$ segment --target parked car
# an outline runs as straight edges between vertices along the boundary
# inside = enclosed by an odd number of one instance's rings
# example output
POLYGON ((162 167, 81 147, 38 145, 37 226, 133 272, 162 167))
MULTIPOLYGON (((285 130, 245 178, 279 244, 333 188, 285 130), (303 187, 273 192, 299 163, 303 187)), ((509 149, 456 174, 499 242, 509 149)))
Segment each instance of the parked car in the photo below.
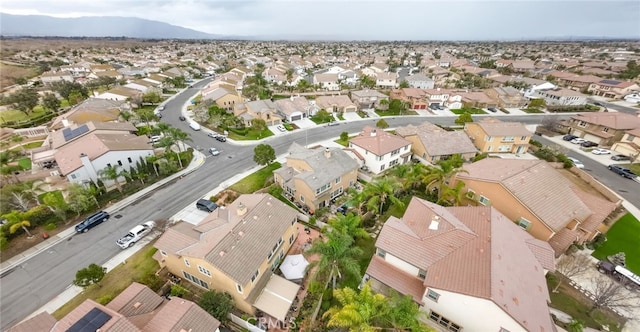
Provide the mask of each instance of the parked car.
POLYGON ((576 144, 581 144, 585 142, 586 142, 586 140, 582 138, 575 138, 571 140, 571 143, 576 144))
POLYGON ((598 155, 602 155, 611 154, 611 151, 606 149, 598 148, 595 149, 591 151, 594 154, 598 155))
POLYGON ((328 123, 328 126, 335 126, 339 125, 339 122, 335 121, 332 121, 328 123))
POLYGON ((488 108, 488 110, 495 113, 496 111, 497 113, 497 109, 493 107, 489 107, 491 108, 488 108))
POLYGON ((581 143, 581 146, 586 148, 593 147, 597 146, 598 144, 594 142, 588 141, 584 141, 586 142, 581 143))
POLYGON ((129 248, 146 235, 155 227, 155 221, 148 221, 131 229, 128 233, 118 240, 116 241, 117 245, 123 249, 129 248))
POLYGON ((280 131, 282 132, 286 132, 288 130, 282 125, 278 125, 276 128, 280 131))
POLYGON ((191 128, 195 131, 199 131, 201 128, 200 124, 199 124, 196 122, 192 122, 189 124, 190 128, 191 128))
POLYGON ((156 109, 159 111, 164 111, 165 110, 165 106, 160 106, 156 109))
POLYGON ((564 136, 563 135, 563 140, 568 141, 572 141, 574 139, 578 138, 577 136, 569 134, 568 134, 564 136))
POLYGON ((217 204, 207 199, 201 199, 197 201, 196 206, 199 210, 200 210, 208 212, 212 212, 218 208, 217 204))
POLYGON ((180 115, 179 118, 180 121, 185 121, 186 119, 184 116, 180 115))
POLYGON ((566 158, 569 159, 574 165, 576 167, 580 169, 584 168, 584 164, 580 161, 577 159, 570 157, 566 158))
POLYGON ((100 211, 89 216, 83 221, 79 224, 75 226, 76 232, 81 233, 79 232, 86 233, 90 229, 109 219, 110 217, 109 213, 104 211, 100 211))
POLYGON ((215 137, 215 139, 221 142, 226 142, 226 140, 227 140, 225 136, 221 135, 219 135, 215 137))
POLYGON ((214 132, 209 132, 207 136, 212 138, 216 138, 218 135, 218 134, 214 132))
POLYGON ((219 149, 218 151, 215 147, 209 149, 210 154, 214 156, 218 156, 220 153, 219 149))
POLYGON ((608 169, 624 177, 630 179, 634 179, 638 176, 635 174, 630 170, 626 168, 616 165, 610 165, 609 164, 608 169))
POLYGON ((627 161, 631 159, 630 157, 625 155, 619 154, 611 156, 611 159, 615 161, 627 161))

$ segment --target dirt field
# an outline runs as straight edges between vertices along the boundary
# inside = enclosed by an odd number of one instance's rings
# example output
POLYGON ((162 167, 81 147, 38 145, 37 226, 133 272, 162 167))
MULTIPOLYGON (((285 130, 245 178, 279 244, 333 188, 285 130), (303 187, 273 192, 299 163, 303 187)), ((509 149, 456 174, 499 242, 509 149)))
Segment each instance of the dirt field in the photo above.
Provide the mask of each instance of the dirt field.
POLYGON ((588 193, 592 194, 598 197, 605 199, 607 199, 606 197, 601 194, 594 188, 590 185, 588 184, 577 176, 570 172, 569 170, 561 168, 562 169, 557 169, 559 172, 569 180, 577 187, 588 193))
POLYGON ((88 38, 83 39, 65 38, 56 39, 48 38, 19 38, 15 39, 2 39, 2 57, 14 54, 19 51, 32 50, 55 50, 66 49, 70 50, 77 49, 102 48, 128 48, 136 46, 147 46, 156 44, 171 43, 167 41, 146 41, 135 39, 110 39, 88 38))
POLYGON ((14 79, 18 77, 24 77, 29 78, 35 76, 37 72, 34 67, 28 67, 12 65, 0 62, 0 90, 5 88, 14 84, 14 79))

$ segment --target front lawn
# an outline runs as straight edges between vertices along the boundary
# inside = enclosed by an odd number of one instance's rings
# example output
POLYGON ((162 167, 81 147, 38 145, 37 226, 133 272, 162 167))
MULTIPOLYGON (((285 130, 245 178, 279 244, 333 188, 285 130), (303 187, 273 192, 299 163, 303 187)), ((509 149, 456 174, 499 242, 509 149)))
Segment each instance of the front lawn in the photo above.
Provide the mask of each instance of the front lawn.
POLYGON ((640 175, 640 163, 635 163, 633 164, 622 164, 621 166, 629 169, 635 174, 640 175))
POLYGON ((249 128, 242 130, 236 130, 230 129, 228 130, 229 134, 229 138, 235 140, 258 140, 274 135, 274 133, 270 130, 268 128, 263 131, 257 131, 249 128))
POLYGON ((246 194, 253 193, 258 190, 264 187, 267 181, 272 175, 273 171, 281 167, 280 163, 275 162, 266 166, 254 173, 247 176, 228 188, 242 194, 246 194))
POLYGON ((35 148, 41 147, 44 142, 45 141, 34 141, 36 142, 31 142, 21 145, 23 146, 25 150, 27 150, 35 148))
POLYGON ((606 234, 607 241, 601 246, 593 252, 592 256, 605 261, 606 257, 624 251, 626 259, 626 267, 635 273, 640 275, 640 245, 640 222, 631 213, 627 213, 612 226, 606 234))
POLYGON ((61 307, 52 314, 58 321, 82 303, 87 299, 91 299, 103 304, 107 303, 118 295, 133 282, 139 282, 144 284, 157 291, 159 288, 155 273, 159 268, 158 262, 151 257, 158 250, 151 245, 153 244, 149 244, 126 260, 126 262, 117 266, 105 276, 103 280, 96 284, 89 286, 82 292, 61 307))
POLYGON ((487 114, 486 112, 480 109, 476 108, 462 108, 460 109, 451 109, 450 111, 453 113, 458 115, 466 113, 473 114, 487 114))
POLYGON ((24 170, 30 170, 31 168, 31 159, 27 157, 17 160, 20 167, 24 170))
POLYGON ((418 113, 412 110, 384 110, 376 109, 374 112, 380 116, 389 116, 408 115, 417 115, 418 113))
POLYGON ((526 108, 522 109, 523 112, 531 114, 535 114, 544 113, 543 111, 537 108, 526 108))

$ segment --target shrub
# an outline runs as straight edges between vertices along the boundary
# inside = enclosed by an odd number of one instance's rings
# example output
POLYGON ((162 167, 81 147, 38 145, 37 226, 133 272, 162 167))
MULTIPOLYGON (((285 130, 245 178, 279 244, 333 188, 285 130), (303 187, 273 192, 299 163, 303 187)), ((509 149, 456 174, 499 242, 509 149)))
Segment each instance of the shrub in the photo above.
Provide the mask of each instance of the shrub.
POLYGON ((0 250, 2 250, 6 249, 7 245, 8 245, 8 241, 3 232, 0 232, 0 250))
POLYGON ((475 162, 479 161, 488 157, 488 153, 482 153, 477 155, 473 158, 472 162, 475 162))
POLYGON ((160 277, 154 274, 149 274, 141 277, 134 281, 138 282, 147 286, 151 289, 155 291, 158 291, 163 286, 164 282, 160 277))
POLYGON ((171 288, 170 295, 183 298, 182 297, 189 292, 187 289, 179 285, 172 285, 171 288))
POLYGON ((56 216, 47 206, 43 205, 39 205, 32 208, 24 213, 23 218, 30 221, 32 225, 40 225, 49 222, 57 220, 56 216))
POLYGON ((112 294, 106 294, 96 300, 96 302, 100 303, 101 305, 105 305, 107 304, 114 298, 112 294))
POLYGON ((597 249, 603 245, 607 240, 605 235, 603 234, 598 234, 594 239, 594 240, 587 244, 587 247, 590 249, 596 250, 597 249))
POLYGON ((535 140, 530 140, 530 144, 535 146, 539 148, 542 148, 543 146, 544 145, 540 142, 535 140))
POLYGON ((54 223, 49 223, 45 225, 44 229, 47 231, 51 231, 57 228, 57 225, 54 223))

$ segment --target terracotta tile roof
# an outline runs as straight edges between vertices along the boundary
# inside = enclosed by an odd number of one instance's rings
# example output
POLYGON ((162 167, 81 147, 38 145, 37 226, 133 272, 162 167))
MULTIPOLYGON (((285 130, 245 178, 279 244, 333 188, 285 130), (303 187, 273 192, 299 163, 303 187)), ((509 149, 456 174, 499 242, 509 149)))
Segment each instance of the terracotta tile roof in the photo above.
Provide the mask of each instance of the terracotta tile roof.
POLYGON ((167 303, 162 308, 143 329, 144 332, 179 332, 183 331, 198 332, 208 332, 215 331, 220 327, 220 322, 193 302, 180 298, 174 297, 167 303))
POLYGON ((359 135, 349 140, 350 143, 372 153, 377 156, 383 156, 395 150, 411 145, 411 142, 399 136, 388 133, 381 129, 377 129, 367 125, 359 135))
POLYGON ((87 130, 84 133, 69 139, 65 139, 64 130, 58 130, 50 133, 49 137, 52 141, 52 147, 54 149, 69 143, 91 133, 97 132, 102 134, 107 133, 112 133, 116 135, 134 133, 138 130, 134 125, 128 122, 105 122, 91 121, 84 124, 77 124, 67 127, 68 129, 73 130, 83 126, 87 126, 87 130))
POLYGON ((168 253, 177 253, 181 250, 197 243, 200 238, 200 233, 193 229, 193 225, 186 222, 179 222, 165 231, 153 246, 168 253))
POLYGON ((140 331, 136 326, 131 323, 122 315, 115 311, 101 305, 92 300, 86 300, 60 320, 50 332, 64 332, 66 331, 77 322, 81 320, 88 312, 95 308, 97 308, 112 317, 100 328, 101 331, 108 332, 133 332, 140 331))
POLYGON ((134 282, 109 303, 105 306, 108 308, 118 312, 126 317, 136 316, 148 313, 153 311, 163 303, 163 298, 157 294, 152 290, 144 285, 134 282))
POLYGON ((617 204, 575 188, 573 188, 573 191, 582 202, 594 213, 581 223, 579 227, 589 232, 594 232, 616 208, 617 204))
POLYGON ((560 257, 564 253, 565 253, 571 244, 577 241, 581 238, 581 233, 577 230, 571 230, 567 228, 563 228, 556 233, 554 235, 548 242, 555 251, 555 258, 560 257))
POLYGON ((489 117, 490 118, 485 118, 475 123, 479 126, 484 130, 486 134, 492 136, 496 137, 513 136, 531 136, 532 134, 523 124, 516 122, 504 122, 497 119, 489 117))
POLYGON ((471 140, 464 131, 446 131, 428 122, 424 122, 418 126, 410 125, 396 128, 396 133, 402 137, 406 137, 416 135, 430 156, 443 156, 455 154, 459 154, 474 153, 478 151, 471 140))
POLYGON ((619 112, 599 112, 595 113, 582 113, 572 116, 572 119, 579 121, 584 121, 590 124, 595 124, 614 129, 622 130, 626 130, 640 128, 640 117, 634 116, 630 114, 619 112))
POLYGON ((50 314, 48 312, 44 311, 33 317, 6 330, 5 332, 29 332, 46 331, 50 331, 57 322, 55 318, 50 314))
POLYGON ((319 96, 316 100, 316 104, 322 109, 329 110, 336 106, 340 108, 351 106, 355 106, 355 104, 350 100, 348 96, 344 95, 339 95, 335 96, 319 96))
POLYGON ((575 194, 569 181, 545 161, 537 160, 523 160, 488 158, 462 167, 468 172, 456 174, 460 180, 469 179, 499 183, 553 231, 558 231, 573 219, 584 221, 593 213, 575 194))
POLYGON ((402 294, 412 296, 413 300, 418 303, 422 303, 422 297, 425 291, 423 280, 415 276, 413 276, 385 262, 381 257, 374 255, 365 273, 371 277, 402 294))
POLYGON ((531 251, 544 268, 549 271, 555 271, 555 258, 554 251, 549 250, 550 245, 546 242, 535 238, 524 240, 531 251))
POLYGON ((292 97, 292 98, 276 100, 275 103, 277 109, 281 112, 287 115, 291 115, 295 112, 301 112, 305 113, 307 110, 312 108, 312 106, 306 98, 307 97, 292 97))

